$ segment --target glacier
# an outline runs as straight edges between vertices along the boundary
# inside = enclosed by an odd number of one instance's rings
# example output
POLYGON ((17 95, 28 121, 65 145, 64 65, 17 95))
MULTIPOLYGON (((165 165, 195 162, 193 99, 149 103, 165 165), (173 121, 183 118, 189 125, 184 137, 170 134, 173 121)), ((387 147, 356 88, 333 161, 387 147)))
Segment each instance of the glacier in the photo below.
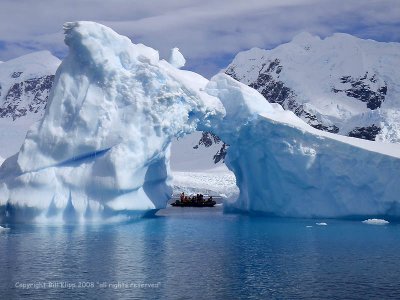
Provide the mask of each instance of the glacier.
POLYGON ((184 58, 176 48, 172 50, 170 62, 160 59, 157 51, 142 44, 134 44, 127 38, 102 25, 91 22, 73 22, 64 24, 65 42, 69 48, 69 53, 58 69, 43 119, 31 127, 19 152, 5 161, 0 168, 0 218, 17 222, 37 221, 56 222, 70 222, 103 221, 119 216, 135 217, 144 215, 165 207, 172 194, 170 163, 171 140, 198 130, 213 132, 230 145, 225 161, 229 169, 234 172, 240 193, 238 197, 226 203, 227 209, 294 217, 325 217, 399 215, 400 180, 397 175, 400 168, 400 146, 360 140, 317 130, 277 104, 268 103, 260 93, 224 74, 217 74, 210 81, 195 73, 179 69, 184 65, 184 58))

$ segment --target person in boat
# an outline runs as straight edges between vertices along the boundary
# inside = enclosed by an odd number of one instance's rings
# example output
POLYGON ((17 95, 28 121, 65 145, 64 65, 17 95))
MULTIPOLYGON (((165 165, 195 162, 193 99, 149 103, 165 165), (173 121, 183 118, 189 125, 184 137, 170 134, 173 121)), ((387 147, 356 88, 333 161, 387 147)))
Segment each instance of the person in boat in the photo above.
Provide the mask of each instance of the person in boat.
POLYGON ((213 200, 212 196, 210 196, 207 201, 208 202, 212 202, 213 200))
POLYGON ((185 195, 183 191, 180 195, 180 201, 183 202, 184 202, 185 198, 185 195))

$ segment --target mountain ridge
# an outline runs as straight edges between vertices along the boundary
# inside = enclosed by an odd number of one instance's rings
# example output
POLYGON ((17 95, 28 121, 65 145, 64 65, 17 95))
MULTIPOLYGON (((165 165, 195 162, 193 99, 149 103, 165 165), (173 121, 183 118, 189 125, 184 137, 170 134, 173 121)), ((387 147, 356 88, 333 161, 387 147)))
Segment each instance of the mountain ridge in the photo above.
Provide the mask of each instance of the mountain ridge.
POLYGON ((233 78, 258 90, 269 102, 281 104, 284 108, 291 111, 315 128, 334 133, 372 140, 396 143, 400 143, 400 129, 397 125, 400 121, 397 112, 400 107, 400 87, 398 83, 400 79, 400 73, 396 68, 400 63, 400 43, 384 43, 371 40, 364 40, 348 34, 338 33, 324 39, 307 33, 300 33, 290 42, 278 46, 270 50, 255 48, 238 53, 234 59, 224 71, 233 78))

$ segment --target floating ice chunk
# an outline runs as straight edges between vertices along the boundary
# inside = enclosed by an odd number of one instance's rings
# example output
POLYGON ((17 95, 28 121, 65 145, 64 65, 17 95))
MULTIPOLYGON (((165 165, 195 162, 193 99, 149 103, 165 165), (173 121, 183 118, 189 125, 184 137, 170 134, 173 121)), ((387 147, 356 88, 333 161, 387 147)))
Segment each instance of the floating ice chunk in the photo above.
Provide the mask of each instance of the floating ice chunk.
POLYGON ((186 63, 186 60, 179 50, 179 48, 175 48, 171 49, 171 55, 170 53, 169 63, 173 66, 179 69, 183 67, 186 63))
POLYGON ((9 231, 10 229, 11 228, 7 228, 0 226, 0 233, 5 233, 9 231))
POLYGON ((307 224, 306 228, 312 228, 314 226, 308 225, 307 224))
POLYGON ((328 224, 324 222, 319 222, 321 223, 316 223, 316 225, 321 226, 327 226, 328 224))
POLYGON ((385 225, 389 224, 389 222, 383 219, 371 218, 373 219, 369 219, 362 221, 362 223, 372 225, 385 225))

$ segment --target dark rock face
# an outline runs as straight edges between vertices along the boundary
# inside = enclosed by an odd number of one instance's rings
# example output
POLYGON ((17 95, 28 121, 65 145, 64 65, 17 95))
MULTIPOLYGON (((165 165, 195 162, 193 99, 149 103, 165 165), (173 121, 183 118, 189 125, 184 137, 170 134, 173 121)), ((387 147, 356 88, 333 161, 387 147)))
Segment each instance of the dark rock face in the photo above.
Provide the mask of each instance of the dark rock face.
POLYGON ((204 145, 205 147, 209 147, 213 145, 213 143, 217 144, 221 142, 221 140, 219 137, 214 134, 210 132, 202 132, 202 136, 198 143, 197 147, 200 145, 204 145))
POLYGON ((340 88, 334 88, 331 90, 335 93, 345 93, 347 97, 351 97, 366 103, 369 109, 374 110, 381 107, 382 103, 385 101, 385 97, 387 93, 387 83, 378 87, 375 91, 370 85, 370 83, 377 83, 376 75, 369 76, 367 71, 364 76, 359 78, 354 78, 350 76, 344 76, 340 78, 341 84, 346 85, 350 85, 350 88, 338 89, 340 88))
MULTIPOLYGON (((255 82, 249 84, 249 86, 255 89, 261 93, 270 103, 278 103, 283 106, 287 102, 294 99, 296 95, 290 88, 286 87, 282 81, 277 80, 276 81, 272 75, 274 73, 279 76, 283 68, 280 64, 280 59, 276 59, 268 64, 267 63, 263 63, 259 72, 259 76, 255 82)), ((235 72, 235 68, 233 65, 224 72, 236 80, 241 81, 241 78, 238 78, 235 72)))
POLYGON ((13 72, 11 75, 12 78, 19 78, 20 76, 23 72, 13 72))
MULTIPOLYGON (((308 110, 301 104, 296 101, 297 97, 296 91, 285 85, 284 81, 280 80, 280 76, 285 70, 279 59, 276 59, 267 61, 260 66, 254 65, 249 60, 250 71, 260 68, 258 73, 257 79, 249 83, 246 77, 240 78, 237 74, 236 70, 237 66, 232 63, 228 68, 225 73, 230 76, 239 81, 244 82, 261 93, 265 97, 268 102, 281 104, 284 109, 293 111, 297 116, 301 118, 314 128, 333 133, 339 133, 340 129, 336 124, 326 124, 313 112, 308 110)), ((350 76, 343 76, 339 78, 339 85, 332 87, 332 93, 342 93, 348 97, 349 101, 362 101, 371 110, 375 110, 381 107, 385 100, 388 89, 387 83, 379 84, 377 75, 367 72, 362 76, 357 78, 350 76)), ((348 133, 349 136, 370 140, 375 140, 376 136, 380 133, 381 129, 375 125, 363 127, 357 127, 348 133)))
MULTIPOLYGON (((15 83, 6 93, 5 99, 3 104, 0 108, 0 117, 4 118, 9 117, 14 119, 27 115, 28 112, 34 113, 38 113, 45 110, 50 90, 54 80, 55 75, 48 75, 42 77, 30 79, 22 82, 15 83)), ((11 76, 16 76, 14 72, 11 76)))
POLYGON ((221 161, 224 162, 226 154, 227 154, 227 149, 229 146, 227 144, 223 143, 220 150, 214 155, 213 160, 214 158, 214 163, 217 163, 221 161))
POLYGON ((210 147, 214 144, 219 144, 222 142, 222 145, 219 151, 214 155, 213 159, 215 164, 221 161, 224 161, 227 152, 227 148, 229 147, 227 144, 223 143, 219 137, 214 134, 210 132, 202 132, 202 136, 199 141, 198 144, 193 147, 194 149, 198 149, 200 145, 204 145, 206 148, 210 147))
POLYGON ((377 135, 380 133, 381 130, 382 129, 374 124, 370 125, 372 126, 364 127, 357 127, 348 133, 348 136, 353 137, 374 141, 377 135))

